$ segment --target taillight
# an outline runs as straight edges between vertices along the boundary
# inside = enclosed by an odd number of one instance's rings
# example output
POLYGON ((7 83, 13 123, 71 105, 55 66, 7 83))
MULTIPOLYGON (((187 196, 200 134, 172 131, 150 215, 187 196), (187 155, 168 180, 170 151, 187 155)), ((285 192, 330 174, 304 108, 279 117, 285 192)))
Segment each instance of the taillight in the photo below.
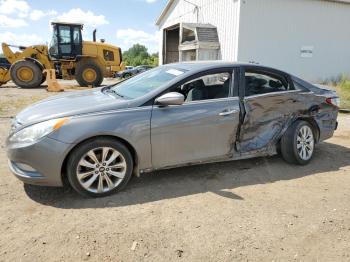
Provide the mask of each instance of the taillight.
POLYGON ((332 105, 338 107, 340 107, 340 98, 338 97, 329 97, 331 98, 327 98, 326 101, 327 104, 332 105))

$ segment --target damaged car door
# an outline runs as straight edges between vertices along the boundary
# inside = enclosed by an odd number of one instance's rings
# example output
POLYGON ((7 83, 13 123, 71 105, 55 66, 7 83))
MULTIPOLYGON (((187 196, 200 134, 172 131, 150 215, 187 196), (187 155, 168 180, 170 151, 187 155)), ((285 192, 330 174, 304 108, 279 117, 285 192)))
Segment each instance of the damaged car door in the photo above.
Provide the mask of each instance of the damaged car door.
POLYGON ((244 119, 240 130, 239 149, 241 153, 265 152, 273 154, 276 150, 275 145, 289 125, 293 119, 295 109, 300 102, 298 99, 298 93, 301 90, 295 90, 293 85, 288 75, 276 70, 255 67, 253 68, 245 67, 242 71, 241 77, 243 78, 241 82, 244 85, 239 89, 244 97, 243 101, 244 105, 244 119))
POLYGON ((239 97, 233 93, 238 93, 237 89, 238 87, 233 75, 233 68, 222 70, 213 70, 193 76, 182 81, 168 90, 168 92, 176 92, 182 94, 185 99, 184 103, 180 105, 173 105, 165 106, 154 103, 151 122, 151 131, 152 163, 154 168, 168 167, 186 164, 231 158, 236 137, 236 133, 239 122, 239 97))

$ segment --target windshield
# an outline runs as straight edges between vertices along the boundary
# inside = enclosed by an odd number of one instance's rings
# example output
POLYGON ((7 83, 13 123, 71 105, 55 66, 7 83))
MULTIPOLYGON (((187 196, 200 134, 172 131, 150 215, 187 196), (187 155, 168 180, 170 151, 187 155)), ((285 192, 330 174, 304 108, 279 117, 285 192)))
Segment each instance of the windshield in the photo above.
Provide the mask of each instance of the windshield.
POLYGON ((145 95, 168 83, 175 78, 185 72, 185 70, 167 67, 159 67, 152 70, 148 71, 136 76, 129 79, 111 88, 114 91, 119 95, 123 97, 134 99, 145 95))

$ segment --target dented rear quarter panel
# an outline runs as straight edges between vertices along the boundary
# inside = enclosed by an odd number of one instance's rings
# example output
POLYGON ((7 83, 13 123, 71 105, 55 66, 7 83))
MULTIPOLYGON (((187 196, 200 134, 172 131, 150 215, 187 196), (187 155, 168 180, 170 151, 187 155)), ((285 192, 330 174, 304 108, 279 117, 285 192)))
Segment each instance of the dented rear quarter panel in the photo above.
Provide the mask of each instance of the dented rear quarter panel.
POLYGON ((317 94, 312 91, 293 90, 281 92, 260 95, 244 98, 244 105, 246 113, 241 127, 240 140, 240 149, 242 153, 258 151, 265 151, 269 154, 276 153, 276 146, 285 132, 296 120, 301 119, 308 121, 315 127, 317 141, 322 141, 329 138, 333 135, 336 125, 336 121, 338 113, 338 109, 334 106, 328 105, 325 101, 327 97, 332 96, 332 93, 326 92, 320 92, 317 94))

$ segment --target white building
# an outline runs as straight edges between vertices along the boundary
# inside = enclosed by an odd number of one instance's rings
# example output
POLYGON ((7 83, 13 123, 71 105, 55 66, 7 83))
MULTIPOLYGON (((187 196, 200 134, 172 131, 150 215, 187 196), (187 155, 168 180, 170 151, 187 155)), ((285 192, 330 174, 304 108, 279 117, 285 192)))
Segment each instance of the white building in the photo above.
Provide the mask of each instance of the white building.
POLYGON ((230 61, 253 62, 278 68, 313 81, 337 76, 344 73, 350 76, 350 0, 335 0, 331 1, 321 0, 169 0, 156 22, 161 32, 161 40, 159 53, 161 64, 179 61, 217 59, 230 61))

